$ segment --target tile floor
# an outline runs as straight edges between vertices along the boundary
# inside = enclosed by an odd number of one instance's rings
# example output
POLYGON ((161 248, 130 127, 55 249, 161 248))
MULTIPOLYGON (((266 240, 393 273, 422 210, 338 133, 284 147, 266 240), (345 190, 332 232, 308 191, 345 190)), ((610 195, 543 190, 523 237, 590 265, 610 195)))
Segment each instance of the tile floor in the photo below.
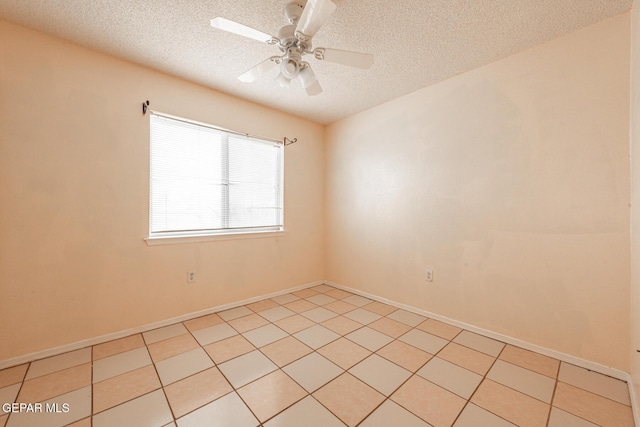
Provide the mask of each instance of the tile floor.
POLYGON ((624 382, 369 299, 324 284, 255 303, 0 371, 0 403, 43 403, 42 411, 6 413, 6 404, 0 413, 0 427, 34 426, 110 426, 331 427, 346 426, 379 427, 473 427, 542 426, 555 427, 634 426, 628 391, 624 382))

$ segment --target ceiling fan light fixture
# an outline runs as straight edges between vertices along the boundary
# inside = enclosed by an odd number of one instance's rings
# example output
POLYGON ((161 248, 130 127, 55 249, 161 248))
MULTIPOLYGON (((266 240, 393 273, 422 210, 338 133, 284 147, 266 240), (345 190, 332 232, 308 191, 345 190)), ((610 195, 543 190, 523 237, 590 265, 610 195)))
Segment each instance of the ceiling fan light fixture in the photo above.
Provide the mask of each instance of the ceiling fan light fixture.
POLYGON ((280 73, 275 79, 282 88, 288 88, 290 87, 291 79, 287 78, 283 73, 280 73))
POLYGON ((282 62, 280 67, 282 75, 289 79, 293 79, 298 76, 299 70, 299 63, 291 58, 285 58, 282 62))

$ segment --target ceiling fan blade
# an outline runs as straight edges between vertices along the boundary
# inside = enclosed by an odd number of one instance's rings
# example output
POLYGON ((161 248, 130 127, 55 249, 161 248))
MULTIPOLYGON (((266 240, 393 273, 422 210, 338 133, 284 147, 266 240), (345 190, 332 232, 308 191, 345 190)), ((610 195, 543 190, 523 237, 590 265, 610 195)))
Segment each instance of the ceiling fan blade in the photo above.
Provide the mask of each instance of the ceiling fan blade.
POLYGON ((374 61, 373 55, 369 54, 348 51, 326 48, 316 48, 313 52, 315 58, 317 59, 349 66, 367 69, 371 67, 374 61))
POLYGON ((316 79, 313 83, 306 88, 306 91, 309 96, 315 96, 323 92, 323 90, 321 86, 317 80, 316 79))
POLYGON ((239 23, 220 17, 216 17, 210 21, 212 27, 218 29, 266 43, 271 43, 274 39, 274 37, 262 32, 239 23))
POLYGON ((300 33, 308 39, 312 38, 329 17, 336 10, 336 5, 330 0, 308 0, 296 27, 296 33, 300 33))
POLYGON ((250 83, 254 82, 275 67, 277 65, 273 60, 273 56, 261 62, 257 65, 249 70, 238 77, 239 80, 246 83, 250 83))

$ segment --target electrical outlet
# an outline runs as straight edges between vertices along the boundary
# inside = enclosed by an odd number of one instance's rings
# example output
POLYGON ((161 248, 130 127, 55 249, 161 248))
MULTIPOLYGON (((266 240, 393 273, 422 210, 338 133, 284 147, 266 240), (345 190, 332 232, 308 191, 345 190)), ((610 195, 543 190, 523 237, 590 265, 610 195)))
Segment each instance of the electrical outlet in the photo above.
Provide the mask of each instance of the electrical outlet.
POLYGON ((426 271, 425 280, 429 282, 433 282, 434 278, 434 273, 432 269, 427 269, 426 271))
POLYGON ((195 271, 188 271, 187 274, 187 283, 195 283, 196 281, 196 275, 195 271))

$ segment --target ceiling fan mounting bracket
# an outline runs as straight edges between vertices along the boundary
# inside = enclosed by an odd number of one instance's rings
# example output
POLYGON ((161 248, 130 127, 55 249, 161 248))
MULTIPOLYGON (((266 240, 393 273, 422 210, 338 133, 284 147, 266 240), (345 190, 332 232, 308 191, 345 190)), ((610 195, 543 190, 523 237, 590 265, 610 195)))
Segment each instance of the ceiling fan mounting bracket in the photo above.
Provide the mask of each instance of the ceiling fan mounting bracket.
POLYGON ((284 11, 285 17, 288 22, 295 25, 299 20, 305 7, 306 1, 293 1, 284 6, 284 11))

